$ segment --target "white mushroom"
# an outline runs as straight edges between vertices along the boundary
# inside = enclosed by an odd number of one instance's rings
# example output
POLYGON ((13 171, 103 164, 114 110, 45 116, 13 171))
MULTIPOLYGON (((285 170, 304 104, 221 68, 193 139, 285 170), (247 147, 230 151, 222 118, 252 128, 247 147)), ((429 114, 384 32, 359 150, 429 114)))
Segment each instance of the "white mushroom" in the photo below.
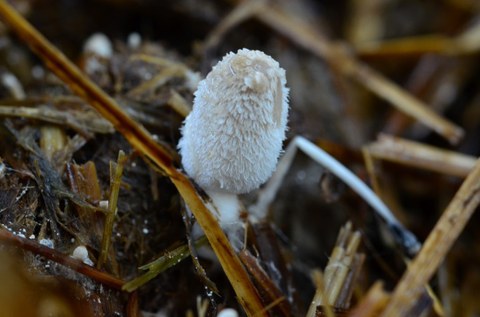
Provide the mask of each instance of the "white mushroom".
POLYGON ((182 132, 183 136, 178 145, 182 158, 183 167, 190 177, 208 193, 217 207, 222 225, 238 221, 238 208, 236 202, 236 194, 246 193, 256 189, 270 177, 275 169, 285 137, 288 109, 288 88, 286 88, 285 72, 274 59, 260 51, 242 49, 235 53, 228 53, 211 71, 204 80, 200 82, 196 92, 192 112, 186 117, 182 132))

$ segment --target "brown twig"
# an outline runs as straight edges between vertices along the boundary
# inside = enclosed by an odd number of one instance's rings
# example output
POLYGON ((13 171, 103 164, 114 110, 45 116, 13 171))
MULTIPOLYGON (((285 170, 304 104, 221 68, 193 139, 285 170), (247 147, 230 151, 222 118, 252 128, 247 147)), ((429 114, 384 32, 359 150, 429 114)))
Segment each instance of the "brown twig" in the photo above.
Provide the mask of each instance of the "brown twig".
POLYGON ((87 265, 80 261, 51 248, 39 244, 35 241, 17 236, 5 229, 0 228, 0 241, 26 250, 42 256, 50 260, 68 267, 75 271, 110 287, 120 290, 125 282, 113 276, 87 265))

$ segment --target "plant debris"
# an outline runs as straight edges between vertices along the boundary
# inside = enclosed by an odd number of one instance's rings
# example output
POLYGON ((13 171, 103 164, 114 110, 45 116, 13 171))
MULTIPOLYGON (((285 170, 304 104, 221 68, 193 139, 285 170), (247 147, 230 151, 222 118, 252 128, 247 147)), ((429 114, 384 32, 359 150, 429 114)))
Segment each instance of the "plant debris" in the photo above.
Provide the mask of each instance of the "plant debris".
MULTIPOLYGON (((206 317, 234 311, 243 316, 477 316, 480 310, 476 295, 480 286, 478 216, 474 213, 480 201, 479 181, 480 127, 479 95, 480 7, 475 0, 403 1, 352 0, 347 2, 300 0, 100 1, 92 2, 0 0, 0 229, 0 279, 0 316, 175 316, 206 317), (184 118, 189 114, 197 84, 225 53, 243 48, 261 50, 275 58, 286 71, 291 107, 286 145, 297 135, 310 139, 366 181, 410 231, 425 244, 411 260, 386 234, 385 226, 368 204, 305 155, 298 153, 272 201, 262 207, 267 219, 244 216, 245 234, 242 249, 236 252, 207 206, 209 198, 182 170, 176 147, 184 118)), ((240 197, 247 211, 257 199, 258 191, 240 197)))

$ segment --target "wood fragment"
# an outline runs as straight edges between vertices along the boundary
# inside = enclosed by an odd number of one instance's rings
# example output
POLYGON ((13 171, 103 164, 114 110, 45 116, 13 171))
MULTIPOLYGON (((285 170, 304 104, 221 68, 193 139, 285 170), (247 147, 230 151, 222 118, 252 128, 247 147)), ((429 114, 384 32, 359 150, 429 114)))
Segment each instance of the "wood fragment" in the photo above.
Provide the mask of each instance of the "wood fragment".
POLYGON ((406 316, 421 294, 424 293, 425 287, 444 259, 447 253, 462 231, 480 202, 480 160, 478 160, 475 166, 463 183, 429 235, 421 250, 408 267, 400 281, 397 285, 387 306, 382 315, 383 317, 398 316, 406 316))

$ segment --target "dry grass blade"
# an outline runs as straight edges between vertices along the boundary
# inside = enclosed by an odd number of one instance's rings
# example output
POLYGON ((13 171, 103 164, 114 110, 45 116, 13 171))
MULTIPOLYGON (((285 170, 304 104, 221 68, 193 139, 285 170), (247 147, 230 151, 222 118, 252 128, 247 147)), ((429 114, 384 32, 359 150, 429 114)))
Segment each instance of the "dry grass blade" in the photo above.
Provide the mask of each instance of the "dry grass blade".
POLYGON ((133 120, 118 106, 116 102, 91 81, 59 51, 51 44, 22 17, 4 1, 0 1, 0 15, 3 21, 15 31, 46 64, 52 71, 68 85, 76 94, 84 99, 98 111, 101 115, 112 123, 115 127, 130 143, 135 149, 150 159, 168 175, 193 213, 208 239, 221 264, 224 271, 237 295, 239 301, 249 317, 258 313, 262 314, 263 306, 247 273, 215 218, 206 207, 188 178, 174 167, 172 159, 168 152, 159 145, 144 128, 133 120))
POLYGON ((407 37, 403 38, 367 43, 360 45, 355 48, 356 52, 363 57, 386 57, 412 55, 418 55, 432 53, 451 55, 472 54, 478 52, 480 45, 478 39, 480 35, 480 24, 477 23, 457 36, 451 38, 446 36, 433 34, 429 35, 407 37))
POLYGON ((446 53, 450 50, 454 43, 452 40, 446 37, 438 35, 427 35, 425 36, 410 37, 379 42, 365 43, 355 48, 357 54, 363 57, 379 57, 406 55, 418 55, 430 53, 446 53))
POLYGON ((163 58, 146 54, 132 54, 129 59, 131 61, 139 61, 153 64, 158 66, 169 67, 175 66, 180 67, 186 68, 187 67, 180 63, 171 62, 173 61, 163 58))
MULTIPOLYGON (((183 245, 178 247, 173 250, 167 252, 152 262, 151 262, 139 268, 142 270, 147 270, 147 272, 126 283, 122 289, 129 292, 133 292, 155 277, 169 269, 188 257, 190 253, 188 245, 183 245)), ((195 247, 200 247, 206 243, 205 236, 195 242, 195 247)))
POLYGON ((294 42, 318 56, 325 59, 331 64, 335 66, 342 74, 352 78, 380 97, 390 102, 401 111, 413 117, 438 133, 447 139, 452 143, 457 143, 462 137, 464 133, 463 129, 442 117, 433 111, 425 104, 411 95, 400 87, 366 65, 360 62, 338 46, 334 45, 305 23, 294 19, 277 8, 271 6, 256 11, 256 16, 262 21, 280 33, 288 37, 294 42))
POLYGON ((173 78, 183 76, 184 71, 181 67, 174 65, 165 68, 158 73, 153 78, 142 83, 128 92, 128 95, 133 97, 135 96, 139 96, 147 92, 155 89, 165 84, 165 83, 173 78))
POLYGON ((480 160, 478 160, 473 171, 468 176, 437 223, 425 242, 423 247, 420 252, 412 262, 396 287, 389 303, 382 316, 407 316, 411 307, 415 304, 419 297, 423 293, 428 282, 444 259, 447 253, 460 234, 480 202, 480 160))
POLYGON ((384 30, 384 20, 381 13, 384 11, 385 2, 373 0, 351 0, 348 4, 351 14, 350 23, 347 24, 346 35, 349 42, 355 45, 373 41, 381 37, 384 30))
POLYGON ((465 177, 468 175, 475 165, 476 160, 474 157, 459 153, 438 148, 420 143, 407 140, 387 135, 380 135, 378 140, 366 146, 365 150, 376 159, 382 159, 406 165, 454 176, 465 177))
POLYGON ((464 133, 463 129, 437 114, 421 101, 375 71, 364 64, 357 63, 356 66, 351 66, 352 77, 367 88, 375 93, 380 97, 388 101, 397 107, 401 111, 415 118, 447 139, 450 143, 455 144, 463 137, 464 133))
POLYGON ((100 253, 99 258, 97 264, 97 268, 101 269, 104 264, 106 263, 110 248, 114 222, 117 214, 117 205, 119 192, 121 183, 121 179, 123 172, 124 165, 128 159, 123 151, 119 151, 118 158, 116 163, 110 162, 110 180, 111 184, 110 189, 110 195, 108 203, 108 212, 106 218, 103 234, 100 253))

